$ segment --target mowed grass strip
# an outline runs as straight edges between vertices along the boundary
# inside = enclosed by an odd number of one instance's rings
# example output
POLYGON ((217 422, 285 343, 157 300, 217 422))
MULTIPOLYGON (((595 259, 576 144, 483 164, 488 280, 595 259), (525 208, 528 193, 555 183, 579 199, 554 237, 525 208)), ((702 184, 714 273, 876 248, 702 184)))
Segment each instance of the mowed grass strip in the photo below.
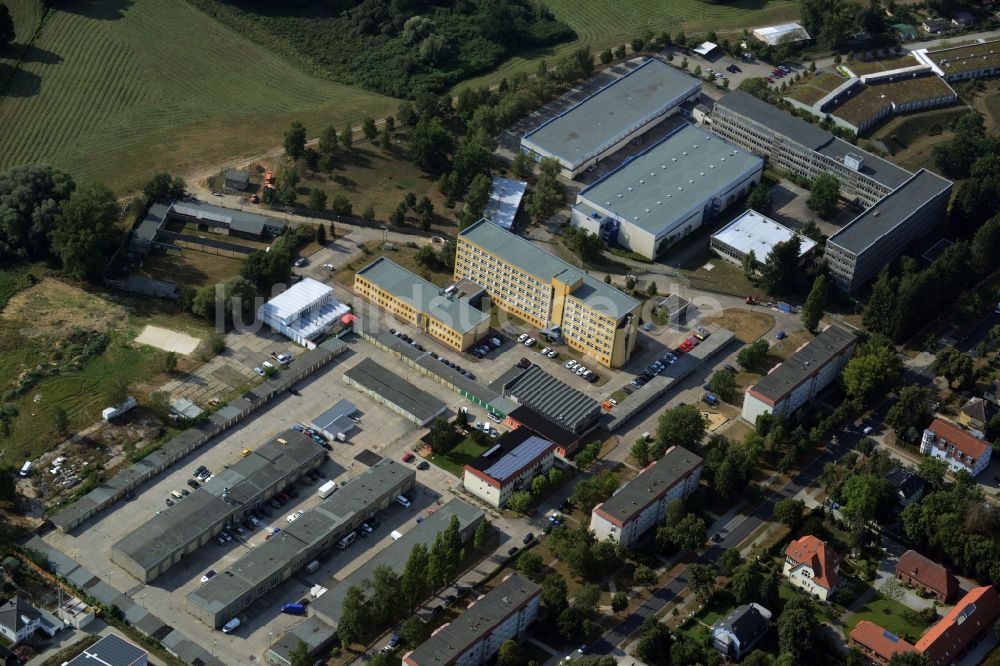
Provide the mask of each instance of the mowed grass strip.
MULTIPOLYGON (((314 135, 326 124, 358 123, 366 114, 378 118, 395 109, 398 101, 310 76, 180 0, 136 0, 122 10, 79 1, 63 3, 47 21, 35 45, 35 57, 27 58, 0 104, 0 168, 29 163, 48 163, 71 172, 78 181, 101 181, 120 191, 133 189, 155 171, 169 170, 182 175, 199 169, 216 170, 242 156, 252 156, 280 145, 283 132, 294 119, 302 120, 314 135)), ((28 0, 20 0, 23 15, 28 16, 28 0)))
POLYGON ((710 4, 701 0, 636 0, 632 2, 615 2, 611 0, 543 0, 543 4, 551 9, 556 18, 568 24, 578 35, 578 39, 551 49, 540 49, 536 52, 513 58, 504 63, 494 72, 472 79, 456 87, 489 85, 519 72, 534 73, 541 58, 547 59, 550 65, 559 57, 585 45, 596 53, 608 48, 622 45, 647 31, 657 34, 665 30, 675 35, 682 30, 689 35, 713 31, 734 40, 742 31, 799 19, 798 3, 787 0, 739 0, 722 4, 710 4))

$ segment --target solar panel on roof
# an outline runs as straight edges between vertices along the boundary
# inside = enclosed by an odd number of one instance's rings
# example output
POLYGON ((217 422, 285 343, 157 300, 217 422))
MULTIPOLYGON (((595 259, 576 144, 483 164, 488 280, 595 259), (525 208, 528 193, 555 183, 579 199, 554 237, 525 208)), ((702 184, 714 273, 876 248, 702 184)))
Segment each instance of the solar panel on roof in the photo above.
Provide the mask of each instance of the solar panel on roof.
POLYGON ((530 461, 540 454, 545 448, 552 445, 551 441, 532 435, 510 452, 484 471, 486 475, 499 481, 503 481, 520 470, 530 461))
POLYGON ((883 637, 889 640, 894 643, 896 643, 899 641, 899 637, 887 630, 883 630, 883 637))

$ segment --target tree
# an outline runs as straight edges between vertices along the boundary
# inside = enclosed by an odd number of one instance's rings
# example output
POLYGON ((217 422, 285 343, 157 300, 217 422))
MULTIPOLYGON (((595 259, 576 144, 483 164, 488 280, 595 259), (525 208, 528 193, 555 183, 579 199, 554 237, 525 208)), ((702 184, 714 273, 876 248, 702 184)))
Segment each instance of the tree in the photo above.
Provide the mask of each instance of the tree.
POLYGON ((410 158, 416 166, 426 172, 434 174, 443 172, 448 165, 448 158, 454 147, 454 139, 451 133, 435 118, 429 119, 420 119, 410 132, 408 138, 410 158))
POLYGON ((759 367, 767 357, 769 350, 769 342, 762 338, 743 347, 737 355, 736 360, 739 365, 746 370, 752 370, 759 367))
POLYGON ((945 377, 951 385, 957 383, 960 390, 972 384, 974 378, 972 358, 953 347, 948 346, 939 351, 932 366, 932 370, 936 375, 945 377))
POLYGON ((129 396, 132 389, 131 383, 128 378, 122 375, 114 375, 104 391, 104 397, 110 404, 116 406, 125 402, 129 396))
POLYGON ((627 593, 623 591, 618 591, 612 596, 611 605, 612 611, 617 614, 626 609, 629 602, 627 593))
POLYGON ((490 524, 486 519, 480 521, 474 534, 473 541, 473 545, 476 550, 482 550, 486 545, 489 534, 490 524))
POLYGON ((418 215, 418 220, 422 229, 426 230, 430 229, 434 219, 434 207, 432 201, 428 196, 423 196, 417 204, 416 203, 415 209, 418 215))
MULTIPOLYGON (((605 247, 603 242, 597 234, 593 234, 583 228, 569 227, 564 229, 564 244, 585 263, 593 263, 599 259, 605 247)), ((651 282, 652 288, 655 293, 655 283, 651 282)))
POLYGON ((471 181, 465 195, 464 200, 465 205, 464 210, 465 221, 470 224, 481 217, 484 210, 490 199, 492 184, 491 178, 485 174, 478 174, 471 181))
POLYGON ((807 597, 800 595, 796 595, 788 600, 778 620, 778 628, 779 648, 781 652, 790 654, 797 663, 802 663, 807 653, 813 648, 815 631, 817 627, 815 612, 812 601, 807 597))
POLYGON ((917 474, 926 481, 933 489, 938 490, 943 489, 948 467, 948 463, 943 459, 930 456, 922 456, 917 469, 917 474))
POLYGON ((698 448, 706 432, 705 421, 697 407, 690 405, 681 405, 667 410, 659 418, 653 454, 655 458, 661 457, 668 447, 677 445, 687 448, 698 448))
POLYGON ((717 394, 722 400, 729 401, 733 398, 736 392, 736 384, 734 375, 730 372, 725 370, 720 370, 713 373, 710 379, 709 385, 712 391, 717 394))
POLYGON ((185 195, 186 184, 182 178, 172 178, 170 174, 165 172, 161 172, 154 175, 143 187, 143 193, 147 202, 151 202, 163 199, 176 199, 181 198, 185 195))
POLYGON ((12 168, 0 174, 0 255, 29 259, 44 259, 50 257, 50 235, 56 224, 62 203, 70 197, 76 186, 69 174, 48 167, 24 166, 12 168))
POLYGON ((886 423, 895 430, 897 437, 906 442, 913 443, 919 438, 922 431, 930 422, 932 418, 930 403, 932 394, 929 388, 912 385, 903 387, 900 391, 899 398, 886 414, 886 423))
POLYGON ((832 217, 836 213, 839 195, 839 182, 835 175, 825 171, 810 182, 810 193, 806 203, 809 208, 825 219, 832 217))
POLYGON ((300 639, 295 646, 289 651, 290 666, 309 666, 312 662, 307 644, 300 639))
POLYGON ((325 245, 327 240, 326 229, 325 225, 321 222, 316 225, 315 234, 315 242, 320 245, 325 245))
POLYGON ((526 153, 518 152, 518 154, 513 158, 511 167, 514 174, 520 178, 527 178, 533 175, 534 169, 534 163, 526 153))
POLYGON ((613 54, 611 49, 606 49, 598 55, 600 61, 603 65, 607 65, 614 59, 613 54))
POLYGON ((648 284, 646 291, 647 295, 651 297, 656 296, 657 292, 657 286, 655 282, 651 279, 648 284))
POLYGON ((51 234, 52 251, 62 262, 64 272, 72 278, 92 280, 98 279, 103 272, 107 261, 121 236, 118 226, 118 205, 111 190, 102 185, 87 185, 74 192, 63 206, 51 234))
POLYGON ((931 666, 930 660, 925 656, 918 652, 898 652, 892 656, 889 662, 889 666, 931 666))
POLYGON ((55 427, 58 434, 64 436, 68 433, 69 419, 66 411, 62 406, 57 405, 54 411, 53 418, 53 424, 55 427))
POLYGON ((334 153, 339 143, 337 130, 332 126, 326 126, 320 134, 318 146, 321 153, 328 155, 334 153))
POLYGON ((773 511, 774 515, 779 521, 788 526, 794 528, 801 521, 804 514, 805 506, 804 502, 791 498, 786 498, 776 503, 773 511))
POLYGON ((318 211, 322 211, 326 209, 327 203, 327 194, 322 190, 318 188, 314 188, 310 190, 309 207, 318 211))
POLYGON ((874 334, 858 351, 845 367, 842 374, 845 390, 850 397, 864 400, 878 393, 882 389, 896 384, 902 372, 902 364, 892 343, 874 334))
MULTIPOLYGON (((330 204, 330 211, 338 215, 349 216, 352 216, 353 208, 351 202, 345 195, 337 193, 333 198, 330 204)), ((364 219, 374 219, 374 215, 372 212, 372 217, 367 217, 364 219)))
POLYGON ((815 279, 809 294, 806 299, 801 312, 801 318, 803 323, 810 332, 815 331, 825 311, 826 306, 829 293, 829 284, 825 275, 820 274, 815 279))
POLYGON ((396 117, 402 125, 411 126, 417 122, 418 118, 412 102, 405 100, 401 102, 396 114, 396 117))
POLYGON ((533 502, 533 498, 530 492, 525 490, 523 491, 516 491, 509 496, 507 507, 516 513, 523 514, 530 510, 533 502))
POLYGON ((609 499, 619 487, 619 479, 617 474, 609 470, 603 470, 588 478, 582 479, 576 483, 570 498, 574 505, 584 512, 589 514, 593 507, 609 499))
POLYGON ((350 124, 348 123, 341 132, 340 137, 340 143, 346 150, 352 148, 353 138, 353 130, 350 124))
POLYGON ((772 197, 771 190, 763 181, 756 184, 747 197, 746 204, 747 207, 764 214, 770 211, 772 204, 772 197))
POLYGON ((776 295, 783 295, 794 291, 801 269, 801 241, 798 234, 794 234, 790 240, 775 244, 768 253, 761 272, 760 285, 767 292, 776 295))
POLYGON ((541 556, 536 553, 529 551, 525 551, 519 556, 517 562, 517 570, 531 580, 536 581, 540 579, 545 568, 541 556))
POLYGON ((176 352, 172 351, 168 351, 164 357, 164 371, 171 374, 176 371, 178 363, 178 358, 176 352))
POLYGON ((705 521, 693 514, 688 514, 683 517, 680 522, 671 527, 670 540, 679 550, 695 550, 703 545, 706 539, 706 528, 705 521))
POLYGON ((649 445, 645 438, 639 438, 632 446, 630 449, 630 454, 637 464, 641 467, 646 467, 651 461, 651 454, 649 445))
POLYGON ((553 573, 546 576, 542 582, 541 603, 545 616, 551 619, 555 619, 568 607, 567 594, 567 586, 564 578, 559 573, 553 573))
POLYGON ((448 452, 456 442, 457 434, 454 429, 445 418, 439 417, 432 422, 429 433, 429 439, 432 451, 436 454, 440 455, 448 452))
POLYGON ((881 522, 891 518, 897 503, 895 489, 887 479, 873 474, 858 474, 847 479, 840 491, 840 495, 846 508, 846 513, 856 515, 859 520, 869 521, 877 519, 881 522))
POLYGON ((304 155, 306 142, 306 129, 300 121, 294 121, 289 129, 285 131, 283 145, 286 153, 292 160, 298 160, 304 155))
POLYGON ((365 117, 362 122, 362 132, 366 139, 373 145, 378 134, 378 130, 374 119, 370 117, 365 117))
POLYGON ((502 643, 497 654, 496 666, 518 666, 520 658, 518 652, 518 645, 516 641, 508 639, 502 643))
POLYGON ((561 168, 559 162, 553 158, 543 158, 539 164, 539 175, 534 188, 525 205, 526 212, 538 223, 548 219, 563 205, 565 195, 563 187, 557 180, 557 176, 561 168))
POLYGON ((420 644, 425 641, 429 634, 427 626, 417 615, 411 615, 402 624, 399 631, 400 636, 408 645, 415 646, 420 644))
POLYGON ((898 580, 894 577, 888 577, 885 581, 878 589, 880 595, 884 598, 901 604, 906 594, 905 590, 898 580))
POLYGON ((370 624, 370 618, 363 591, 358 586, 349 586, 342 602, 341 616, 337 625, 337 632, 342 644, 346 648, 355 643, 359 642, 367 633, 370 624))
POLYGON ((0 51, 2 51, 10 44, 14 41, 15 34, 14 24, 10 12, 5 4, 0 4, 0 51))
POLYGON ((429 556, 426 544, 418 543, 412 548, 400 580, 400 594, 407 610, 411 610, 417 607, 429 593, 428 580, 429 556))
POLYGON ((714 567, 710 565, 700 564, 695 563, 688 566, 687 570, 688 584, 701 602, 707 601, 711 596, 715 589, 716 583, 716 571, 714 567))
POLYGON ((384 125, 382 129, 378 134, 377 138, 379 147, 384 151, 387 151, 391 148, 392 142, 391 132, 388 125, 384 125))
POLYGON ((722 573, 727 576, 732 576, 735 571, 743 564, 743 558, 737 548, 728 548, 719 558, 719 565, 722 573))

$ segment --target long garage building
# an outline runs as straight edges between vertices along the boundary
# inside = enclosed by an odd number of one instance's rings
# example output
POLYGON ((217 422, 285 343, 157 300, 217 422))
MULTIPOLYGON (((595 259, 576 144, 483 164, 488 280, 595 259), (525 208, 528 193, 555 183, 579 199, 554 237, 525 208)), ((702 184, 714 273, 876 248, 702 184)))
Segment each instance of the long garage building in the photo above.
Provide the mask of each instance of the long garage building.
POLYGON ((392 460, 384 459, 351 481, 267 540, 258 545, 217 575, 187 595, 187 610, 210 626, 219 627, 311 561, 327 552, 341 539, 358 528, 362 522, 389 506, 395 497, 412 489, 415 483, 415 470, 392 460))
POLYGON ((309 471, 318 467, 325 458, 325 450, 310 438, 293 430, 287 430, 233 464, 173 506, 154 516, 113 545, 110 559, 141 581, 148 584, 184 558, 211 540, 225 528, 243 521, 251 511, 309 471))

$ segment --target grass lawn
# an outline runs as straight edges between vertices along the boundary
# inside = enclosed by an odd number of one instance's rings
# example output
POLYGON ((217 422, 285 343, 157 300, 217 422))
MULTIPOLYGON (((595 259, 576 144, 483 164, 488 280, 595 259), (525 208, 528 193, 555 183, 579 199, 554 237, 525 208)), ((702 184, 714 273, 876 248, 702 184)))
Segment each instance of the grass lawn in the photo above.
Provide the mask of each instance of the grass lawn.
POLYGON ((747 343, 753 342, 769 331, 776 324, 773 316, 763 311, 758 310, 752 311, 740 308, 724 309, 718 316, 702 318, 700 322, 713 324, 732 331, 740 342, 747 343))
POLYGON ((190 249, 179 252, 170 252, 155 250, 144 260, 142 268, 137 272, 142 276, 197 288, 206 285, 220 283, 239 274, 243 264, 242 260, 222 255, 217 255, 190 249))
POLYGON ((447 270, 430 270, 418 264, 415 259, 418 249, 400 243, 392 243, 393 250, 384 250, 382 241, 371 241, 363 243, 369 252, 347 264, 334 274, 336 281, 349 288, 353 287, 356 272, 367 266, 378 258, 383 256, 408 270, 441 287, 447 286, 452 280, 452 273, 447 270))
POLYGON ((878 126, 869 136, 870 140, 883 142, 893 155, 893 160, 905 168, 915 170, 922 167, 935 168, 932 152, 935 146, 951 140, 954 136, 948 128, 951 122, 967 110, 960 107, 950 107, 896 117, 878 126))
MULTIPOLYGON (((134 0, 130 2, 102 3, 72 0, 53 9, 22 68, 15 75, 0 106, 0 168, 21 164, 48 164, 70 171, 78 181, 102 181, 120 192, 133 189, 156 171, 167 170, 186 175, 199 168, 212 173, 241 156, 253 156, 281 144, 283 132, 294 119, 302 121, 314 137, 327 124, 359 123, 364 116, 380 117, 395 109, 398 101, 307 75, 293 65, 180 0, 134 0)), ((40 0, 19 0, 13 4, 18 36, 40 12, 40 0)))
MULTIPOLYGON (((374 209, 376 220, 386 220, 408 192, 413 192, 417 197, 428 196, 434 205, 436 219, 432 228, 448 236, 454 236, 458 230, 455 213, 457 208, 450 210, 444 207, 445 198, 438 190, 433 180, 404 157, 405 145, 396 144, 388 151, 372 146, 363 140, 357 142, 348 153, 340 158, 331 173, 311 172, 304 174, 299 188, 319 189, 327 193, 329 203, 338 194, 346 196, 351 203, 353 215, 360 216, 369 205, 374 209)), ((408 224, 417 225, 416 214, 410 210, 408 224)), ((393 136, 399 141, 405 141, 405 134, 398 132, 393 136)))
POLYGON ((648 31, 654 34, 666 30, 675 35, 682 29, 689 35, 716 31, 720 37, 736 38, 745 27, 779 24, 799 18, 798 4, 787 0, 738 0, 721 4, 712 4, 695 0, 638 0, 626 3, 614 2, 610 0, 544 0, 542 4, 550 8, 556 18, 567 23, 579 37, 571 42, 513 58, 502 64, 493 72, 468 81, 456 87, 489 85, 518 72, 534 73, 540 60, 544 58, 550 63, 557 58, 581 47, 589 47, 594 53, 610 47, 619 46, 648 31))
POLYGON ((463 474, 464 465, 470 462, 486 451, 488 447, 479 445, 475 440, 470 437, 465 439, 455 446, 451 451, 444 455, 431 455, 429 460, 443 469, 460 478, 463 474))
POLYGON ((862 620, 868 620, 901 637, 914 641, 926 630, 927 626, 923 622, 915 623, 910 622, 906 617, 907 608, 901 604, 894 601, 882 598, 877 598, 864 605, 859 611, 850 618, 846 630, 850 631, 862 620))

